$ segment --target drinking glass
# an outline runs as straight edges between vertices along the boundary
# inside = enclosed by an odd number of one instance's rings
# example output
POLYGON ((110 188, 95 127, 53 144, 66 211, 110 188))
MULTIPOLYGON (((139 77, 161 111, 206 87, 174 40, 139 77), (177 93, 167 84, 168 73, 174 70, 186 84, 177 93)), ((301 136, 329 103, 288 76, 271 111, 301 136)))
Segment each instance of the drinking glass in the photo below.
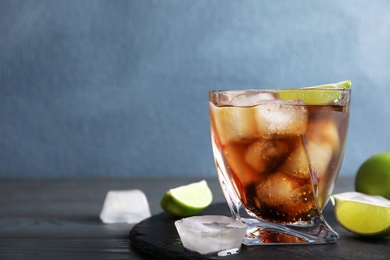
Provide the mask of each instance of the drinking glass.
POLYGON ((259 90, 209 90, 210 119, 212 147, 218 178, 232 217, 248 225, 247 233, 243 243, 247 245, 282 244, 313 244, 337 242, 339 236, 326 222, 322 213, 333 190, 342 163, 349 120, 351 90, 339 88, 319 88, 259 90))

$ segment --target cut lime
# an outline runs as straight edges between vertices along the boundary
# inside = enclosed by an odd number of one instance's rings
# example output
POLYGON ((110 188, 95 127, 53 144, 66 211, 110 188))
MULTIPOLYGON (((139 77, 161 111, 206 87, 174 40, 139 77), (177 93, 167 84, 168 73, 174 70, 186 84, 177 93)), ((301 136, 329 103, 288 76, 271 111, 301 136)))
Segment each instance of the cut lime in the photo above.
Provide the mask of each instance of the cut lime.
POLYGON ((337 222, 345 229, 357 235, 369 237, 385 237, 390 236, 390 201, 380 196, 372 196, 357 192, 346 192, 331 196, 331 200, 334 206, 334 212, 337 222))
POLYGON ((344 89, 349 89, 351 86, 351 80, 347 80, 341 82, 329 84, 315 86, 297 89, 287 89, 279 91, 280 99, 285 100, 301 100, 308 104, 316 105, 333 103, 336 100, 338 100, 344 91, 344 89))
POLYGON ((336 88, 344 89, 348 89, 350 88, 352 84, 350 80, 345 80, 347 81, 342 81, 337 83, 333 83, 321 85, 308 87, 305 88, 309 88, 320 89, 318 88, 327 89, 338 89, 336 88))
POLYGON ((197 214, 203 210, 211 204, 213 198, 212 193, 206 181, 202 179, 202 181, 182 186, 168 190, 163 197, 160 203, 161 207, 168 213, 175 216, 184 217, 192 216, 197 214))

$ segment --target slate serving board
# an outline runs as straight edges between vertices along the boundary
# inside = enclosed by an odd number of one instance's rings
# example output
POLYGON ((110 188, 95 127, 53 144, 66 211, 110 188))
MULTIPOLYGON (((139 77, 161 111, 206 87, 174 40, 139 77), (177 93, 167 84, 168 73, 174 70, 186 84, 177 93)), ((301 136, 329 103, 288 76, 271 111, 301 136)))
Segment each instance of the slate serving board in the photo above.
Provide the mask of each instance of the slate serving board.
MULTIPOLYGON (((332 244, 310 245, 291 245, 277 246, 273 245, 257 246, 242 246, 240 254, 222 257, 201 255, 195 252, 190 251, 184 248, 174 225, 174 222, 179 219, 171 216, 166 213, 155 215, 135 225, 130 232, 130 236, 131 246, 137 249, 146 256, 161 259, 241 259, 249 260, 254 259, 290 259, 288 260, 314 259, 390 259, 390 238, 382 239, 363 239, 341 228, 336 222, 333 216, 332 206, 328 205, 324 211, 324 217, 340 236, 340 240, 336 243, 332 244)), ((211 206, 201 213, 201 215, 224 215, 229 216, 229 212, 226 204, 221 203, 211 205, 211 206)))

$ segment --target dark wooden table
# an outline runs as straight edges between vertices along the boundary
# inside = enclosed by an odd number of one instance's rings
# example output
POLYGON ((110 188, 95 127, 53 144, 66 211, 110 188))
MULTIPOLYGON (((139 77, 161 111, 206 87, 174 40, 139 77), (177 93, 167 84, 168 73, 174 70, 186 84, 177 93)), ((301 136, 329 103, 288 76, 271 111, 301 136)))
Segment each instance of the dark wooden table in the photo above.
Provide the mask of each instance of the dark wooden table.
MULTIPOLYGON (((132 246, 129 239, 129 231, 135 226, 131 224, 104 224, 100 221, 99 216, 106 194, 110 190, 120 190, 139 189, 145 192, 148 199, 152 215, 164 214, 159 205, 160 200, 165 191, 171 188, 201 180, 203 178, 172 178, 123 179, 57 179, 39 180, 25 179, 21 180, 5 179, 0 179, 0 259, 148 259, 151 258, 132 246)), ((370 249, 375 250, 377 242, 382 245, 380 254, 375 254, 376 259, 390 259, 390 239, 378 241, 367 241, 361 240, 350 233, 344 232, 340 239, 356 240, 364 246, 352 257, 342 252, 352 252, 347 250, 341 250, 336 259, 374 259, 370 249)), ((207 179, 214 196, 214 203, 225 202, 216 177, 207 179)), ((353 178, 339 178, 334 193, 353 190, 353 178)), ((289 258, 289 247, 284 247, 281 251, 274 254, 276 259, 289 258)), ((325 249, 321 256, 306 255, 311 259, 327 259, 327 253, 325 249)), ((276 247, 268 247, 263 250, 274 250, 276 247)), ((301 250, 306 250, 307 246, 303 246, 301 250)), ((258 259, 267 259, 262 256, 258 259)), ((342 244, 348 246, 348 243, 342 244)))

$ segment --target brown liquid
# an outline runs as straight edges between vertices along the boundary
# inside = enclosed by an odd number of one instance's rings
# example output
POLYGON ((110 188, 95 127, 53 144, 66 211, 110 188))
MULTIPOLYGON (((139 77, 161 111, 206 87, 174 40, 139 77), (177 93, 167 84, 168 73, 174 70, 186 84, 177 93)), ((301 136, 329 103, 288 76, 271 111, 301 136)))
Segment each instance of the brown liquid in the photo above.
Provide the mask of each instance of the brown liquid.
POLYGON ((214 142, 219 143, 237 192, 244 206, 249 210, 250 214, 272 222, 289 223, 300 221, 308 222, 313 216, 318 215, 326 204, 335 179, 341 165, 348 122, 348 111, 342 106, 306 106, 290 105, 283 108, 283 113, 276 115, 282 118, 286 110, 296 114, 296 123, 287 118, 282 122, 283 128, 274 127, 273 123, 274 117, 272 113, 269 117, 267 107, 258 109, 254 107, 240 108, 236 111, 226 107, 211 109, 211 125, 214 142), (239 117, 245 119, 244 126, 237 127, 239 117), (252 111, 247 113, 242 109, 255 110, 252 117, 252 111), (237 122, 229 125, 228 121, 237 122), (259 120, 267 121, 265 124, 259 120), (253 130, 254 126, 258 130, 253 130))

